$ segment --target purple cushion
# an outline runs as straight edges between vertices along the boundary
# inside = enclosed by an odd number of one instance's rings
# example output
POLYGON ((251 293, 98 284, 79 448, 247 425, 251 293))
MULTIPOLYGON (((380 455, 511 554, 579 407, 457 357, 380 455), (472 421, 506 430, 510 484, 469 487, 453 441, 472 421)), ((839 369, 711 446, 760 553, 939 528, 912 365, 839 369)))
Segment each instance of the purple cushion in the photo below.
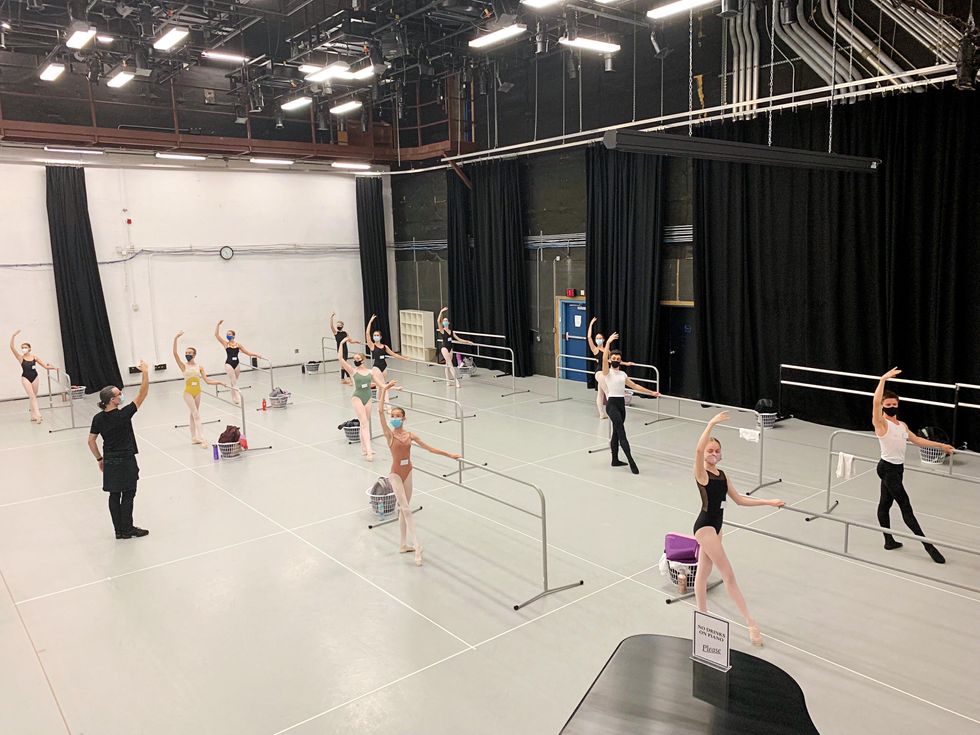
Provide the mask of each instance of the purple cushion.
POLYGON ((695 539, 690 537, 672 533, 668 533, 665 537, 664 545, 664 549, 666 556, 669 561, 692 564, 698 562, 699 544, 695 539))

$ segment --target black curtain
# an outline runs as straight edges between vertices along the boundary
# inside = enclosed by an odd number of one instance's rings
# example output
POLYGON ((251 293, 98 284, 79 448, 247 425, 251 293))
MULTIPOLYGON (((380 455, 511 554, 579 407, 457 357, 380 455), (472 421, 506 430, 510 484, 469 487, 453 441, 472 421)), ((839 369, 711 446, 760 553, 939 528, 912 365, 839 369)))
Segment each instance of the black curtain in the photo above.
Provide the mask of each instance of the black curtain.
MULTIPOLYGON (((470 192, 454 171, 447 171, 449 280, 451 315, 454 329, 505 335, 507 346, 514 350, 515 370, 518 377, 531 374, 532 368, 525 258, 523 238, 523 201, 517 160, 483 162, 466 167, 465 171, 474 188, 470 192), (466 236, 472 233, 472 246, 466 236)), ((488 366, 505 371, 506 365, 495 361, 488 366)), ((487 355, 504 356, 503 352, 487 351, 487 355)), ((476 339, 493 344, 495 339, 476 339)))
POLYGON ((56 293, 58 305, 65 369, 74 384, 85 385, 87 393, 96 392, 107 386, 123 386, 108 318, 88 210, 84 169, 68 167, 46 167, 46 201, 56 293))
MULTIPOLYGON (((619 346, 626 360, 656 365, 659 304, 662 227, 663 162, 661 157, 618 152, 597 144, 587 150, 586 292, 589 318, 597 317, 596 331, 608 337, 612 332, 620 332, 619 346)), ((644 370, 634 367, 630 373, 635 377, 654 377, 644 370)))
MULTIPOLYGON (((750 407, 761 397, 776 397, 780 362, 877 375, 897 364, 907 377, 944 382, 976 382, 980 368, 980 260, 976 258, 980 218, 980 147, 976 143, 980 106, 976 96, 949 89, 838 106, 833 113, 834 152, 882 158, 882 169, 873 175, 777 168, 699 160, 695 167, 695 288, 703 398, 750 407)), ((853 428, 869 426, 870 398, 784 387, 783 411, 805 419, 853 428)), ((775 120, 773 145, 826 151, 830 129, 827 110, 816 109, 775 120)), ((705 135, 765 144, 767 121, 759 120, 716 126, 705 135)), ((952 432, 951 412, 906 405, 902 411, 912 425, 936 424, 952 432)), ((792 379, 871 391, 868 382, 795 373, 792 379)), ((950 399, 950 394, 899 386, 902 393, 928 399, 950 399)), ((962 417, 959 434, 977 442, 975 418, 962 417)))
MULTIPOLYGON (((366 325, 372 314, 378 315, 373 328, 380 330, 384 342, 390 346, 397 342, 390 328, 388 316, 389 305, 388 274, 382 184, 380 177, 371 176, 355 178, 357 220, 361 267, 364 320, 366 325)), ((361 339, 355 331, 347 330, 356 338, 361 339)))

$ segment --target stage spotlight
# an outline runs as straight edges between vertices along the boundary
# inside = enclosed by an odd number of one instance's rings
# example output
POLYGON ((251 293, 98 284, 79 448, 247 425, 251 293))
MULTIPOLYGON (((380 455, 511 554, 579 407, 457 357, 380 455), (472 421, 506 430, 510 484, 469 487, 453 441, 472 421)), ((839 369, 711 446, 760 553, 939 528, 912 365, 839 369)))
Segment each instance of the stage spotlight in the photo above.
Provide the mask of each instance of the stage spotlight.
POLYGON ((797 23, 797 8, 795 0, 780 0, 779 8, 780 18, 780 23, 783 25, 793 25, 797 23))
POLYGON ((665 37, 664 32, 662 27, 658 26, 651 29, 650 39, 654 52, 655 58, 660 59, 665 59, 673 50, 667 43, 665 37))
POLYGON ((977 76, 980 65, 980 54, 970 35, 964 35, 959 42, 956 61, 956 79, 954 83, 955 88, 962 91, 972 91, 976 89, 977 76))

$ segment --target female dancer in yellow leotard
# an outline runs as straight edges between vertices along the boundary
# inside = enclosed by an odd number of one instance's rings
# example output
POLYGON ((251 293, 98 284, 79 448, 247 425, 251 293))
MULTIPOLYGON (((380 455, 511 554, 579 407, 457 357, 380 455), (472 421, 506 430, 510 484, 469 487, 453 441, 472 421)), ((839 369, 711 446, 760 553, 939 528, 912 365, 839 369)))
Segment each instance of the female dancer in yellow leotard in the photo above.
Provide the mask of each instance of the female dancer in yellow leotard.
POLYGON ((189 409, 190 413, 189 427, 193 444, 197 444, 207 448, 210 444, 203 438, 203 431, 199 408, 200 404, 201 384, 202 380, 209 385, 220 385, 227 388, 226 384, 220 381, 211 380, 207 375, 203 367, 196 363, 196 348, 192 347, 185 348, 184 355, 185 360, 181 361, 178 351, 178 340, 185 332, 179 331, 173 341, 173 354, 175 361, 185 380, 183 398, 189 409))

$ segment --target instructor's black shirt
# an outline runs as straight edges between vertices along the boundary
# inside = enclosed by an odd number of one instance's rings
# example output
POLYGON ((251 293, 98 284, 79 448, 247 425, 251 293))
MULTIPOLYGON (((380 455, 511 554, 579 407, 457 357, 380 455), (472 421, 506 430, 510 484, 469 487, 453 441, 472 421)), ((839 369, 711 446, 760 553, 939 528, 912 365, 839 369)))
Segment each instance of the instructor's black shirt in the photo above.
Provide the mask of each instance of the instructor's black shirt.
POLYGON ((101 435, 103 439, 103 456, 109 458, 116 458, 129 457, 139 453, 132 424, 132 418, 138 409, 135 403, 129 403, 121 408, 106 412, 102 411, 93 417, 90 433, 94 435, 101 435))
MULTIPOLYGON (((338 330, 335 336, 338 348, 339 349, 343 341, 348 338, 347 332, 343 330, 338 330)), ((343 348, 342 355, 346 360, 348 357, 348 345, 344 343, 343 348)))

